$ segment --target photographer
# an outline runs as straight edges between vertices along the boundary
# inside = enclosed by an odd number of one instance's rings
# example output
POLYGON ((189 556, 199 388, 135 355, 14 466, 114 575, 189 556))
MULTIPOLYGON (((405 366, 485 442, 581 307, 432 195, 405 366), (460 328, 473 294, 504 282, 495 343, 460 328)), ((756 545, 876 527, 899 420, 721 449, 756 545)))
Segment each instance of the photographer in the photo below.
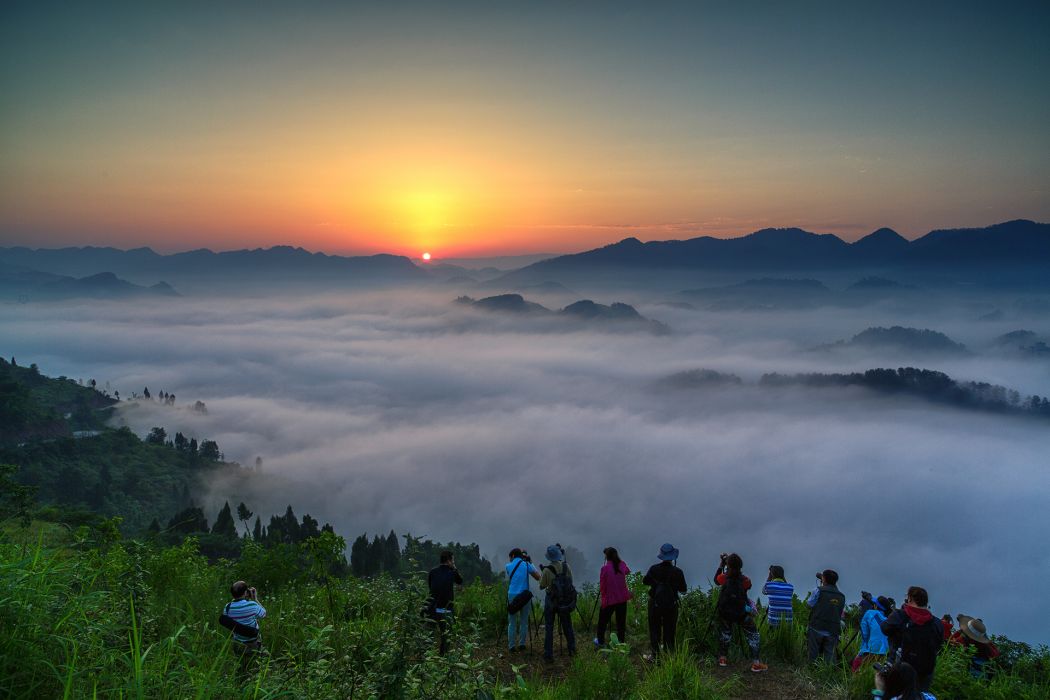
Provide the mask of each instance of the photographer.
POLYGON ((513 548, 509 554, 509 561, 505 568, 508 578, 508 647, 510 652, 524 651, 528 633, 528 626, 532 595, 529 589, 529 577, 540 580, 540 571, 532 563, 528 553, 520 548, 513 548))
POLYGON ((430 593, 430 598, 427 611, 429 616, 437 625, 439 641, 439 654, 444 655, 447 650, 447 628, 453 611, 454 591, 454 585, 463 585, 463 580, 455 566, 454 557, 451 551, 445 550, 440 553, 440 564, 428 573, 428 585, 430 593))
POLYGON ((234 583, 230 589, 233 600, 226 604, 220 623, 226 618, 232 624, 227 626, 231 629, 234 642, 232 649, 240 658, 239 677, 244 675, 252 658, 262 651, 261 638, 258 621, 266 616, 266 610, 258 601, 258 595, 255 587, 249 587, 245 581, 241 580, 234 583))
POLYGON ((833 663, 841 631, 842 616, 845 605, 845 596, 837 589, 838 573, 829 569, 816 574, 818 586, 806 600, 806 604, 811 610, 807 636, 809 658, 811 662, 820 657, 829 663, 833 663))
POLYGON ((541 566, 542 574, 539 587, 546 592, 544 607, 545 634, 544 643, 544 661, 549 662, 553 661, 553 642, 555 619, 559 621, 566 640, 569 656, 574 655, 576 650, 576 639, 571 619, 571 615, 576 606, 577 594, 572 581, 572 571, 565 559, 564 550, 559 543, 547 547, 546 557, 550 563, 545 566, 541 566))

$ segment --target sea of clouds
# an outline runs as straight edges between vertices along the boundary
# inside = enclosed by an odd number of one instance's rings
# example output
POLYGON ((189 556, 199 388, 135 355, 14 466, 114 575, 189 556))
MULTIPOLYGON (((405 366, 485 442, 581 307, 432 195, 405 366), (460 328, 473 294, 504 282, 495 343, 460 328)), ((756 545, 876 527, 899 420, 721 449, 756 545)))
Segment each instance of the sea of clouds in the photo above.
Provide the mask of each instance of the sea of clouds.
POLYGON ((596 576, 602 548, 613 544, 636 570, 649 566, 662 542, 676 544, 690 585, 707 584, 721 551, 739 551, 752 578, 762 582, 769 563, 782 563, 798 589, 811 589, 815 570, 835 568, 851 601, 865 590, 902 599, 909 584, 928 587, 934 612, 982 616, 992 632, 1046 643, 1044 581, 1050 568, 1048 497, 1050 489, 1050 423, 1020 416, 997 415, 875 395, 859 389, 763 389, 754 384, 764 372, 847 371, 911 365, 943 370, 958 379, 989 381, 1030 393, 1050 395, 1050 361, 992 353, 987 344, 996 334, 1022 327, 1050 335, 1045 317, 978 324, 964 305, 921 319, 882 307, 788 312, 714 313, 640 303, 638 310, 673 327, 667 336, 541 319, 493 315, 452 304, 449 293, 387 292, 274 299, 186 299, 128 303, 13 304, 0 306, 0 351, 49 374, 95 380, 126 397, 145 388, 176 393, 178 407, 125 404, 119 418, 143 435, 154 425, 217 441, 226 458, 250 465, 262 457, 263 473, 245 492, 217 482, 208 498, 209 518, 224 500, 245 501, 256 513, 308 512, 346 537, 393 530, 442 540, 475 541, 499 566, 513 545, 538 553, 555 540, 584 551, 596 576), (975 349, 974 355, 944 359, 810 350, 873 325, 932 327, 975 349), (657 382, 672 373, 699 367, 734 373, 744 380, 740 386, 675 389, 657 382), (207 402, 207 416, 187 410, 196 399, 207 402))

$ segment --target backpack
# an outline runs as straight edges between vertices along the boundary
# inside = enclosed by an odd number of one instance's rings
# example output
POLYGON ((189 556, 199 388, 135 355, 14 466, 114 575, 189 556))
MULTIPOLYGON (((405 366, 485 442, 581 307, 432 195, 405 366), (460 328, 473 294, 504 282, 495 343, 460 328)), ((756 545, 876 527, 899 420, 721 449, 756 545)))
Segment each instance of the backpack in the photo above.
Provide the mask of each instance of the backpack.
POLYGON ((653 569, 654 573, 653 578, 659 578, 659 573, 663 573, 663 579, 656 582, 651 589, 649 599, 652 606, 659 609, 670 609, 678 606, 679 602, 678 592, 670 582, 666 580, 669 576, 674 576, 675 567, 665 567, 658 565, 653 569))
POLYGON ((577 605, 577 592, 573 584, 571 575, 569 575, 567 565, 563 561, 560 574, 555 569, 554 578, 550 587, 550 604, 557 612, 568 613, 576 609, 577 605))
POLYGON ((933 618, 927 623, 920 625, 916 624, 902 612, 905 619, 905 624, 901 632, 899 649, 901 654, 901 660, 913 666, 919 676, 928 675, 934 671, 937 655, 943 642, 943 629, 937 619, 933 618))
POLYGON ((727 575, 725 584, 722 585, 716 607, 719 617, 726 620, 734 621, 741 620, 745 615, 745 609, 748 605, 748 600, 743 584, 743 577, 741 575, 732 577, 727 575))

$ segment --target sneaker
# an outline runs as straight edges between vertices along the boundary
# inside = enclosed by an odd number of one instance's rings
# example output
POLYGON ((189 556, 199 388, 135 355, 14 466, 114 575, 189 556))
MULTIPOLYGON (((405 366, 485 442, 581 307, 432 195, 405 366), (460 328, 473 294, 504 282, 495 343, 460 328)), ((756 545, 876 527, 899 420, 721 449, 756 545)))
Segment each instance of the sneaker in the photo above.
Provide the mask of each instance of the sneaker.
POLYGON ((765 664, 758 661, 752 663, 750 670, 754 673, 764 672, 768 670, 768 665, 765 664))
POLYGON ((651 653, 644 653, 642 659, 647 662, 651 662, 655 661, 655 656, 651 653))
POLYGON ((723 668, 728 666, 728 664, 727 657, 721 655, 718 659, 718 666, 723 668))

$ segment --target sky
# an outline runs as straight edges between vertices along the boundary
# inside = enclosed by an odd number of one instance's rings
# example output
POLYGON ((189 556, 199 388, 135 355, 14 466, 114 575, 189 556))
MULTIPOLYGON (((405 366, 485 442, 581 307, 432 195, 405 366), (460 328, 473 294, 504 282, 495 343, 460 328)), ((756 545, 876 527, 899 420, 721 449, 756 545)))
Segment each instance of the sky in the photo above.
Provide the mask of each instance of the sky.
POLYGON ((229 249, 287 244, 336 253, 433 253, 435 257, 581 251, 633 235, 644 240, 739 235, 767 226, 797 226, 854 239, 885 225, 913 238, 935 228, 984 225, 1015 218, 1050 220, 1050 43, 1050 4, 1028 3, 709 3, 58 3, 3 2, 0 15, 0 244, 149 246, 164 252, 202 247, 229 249))

